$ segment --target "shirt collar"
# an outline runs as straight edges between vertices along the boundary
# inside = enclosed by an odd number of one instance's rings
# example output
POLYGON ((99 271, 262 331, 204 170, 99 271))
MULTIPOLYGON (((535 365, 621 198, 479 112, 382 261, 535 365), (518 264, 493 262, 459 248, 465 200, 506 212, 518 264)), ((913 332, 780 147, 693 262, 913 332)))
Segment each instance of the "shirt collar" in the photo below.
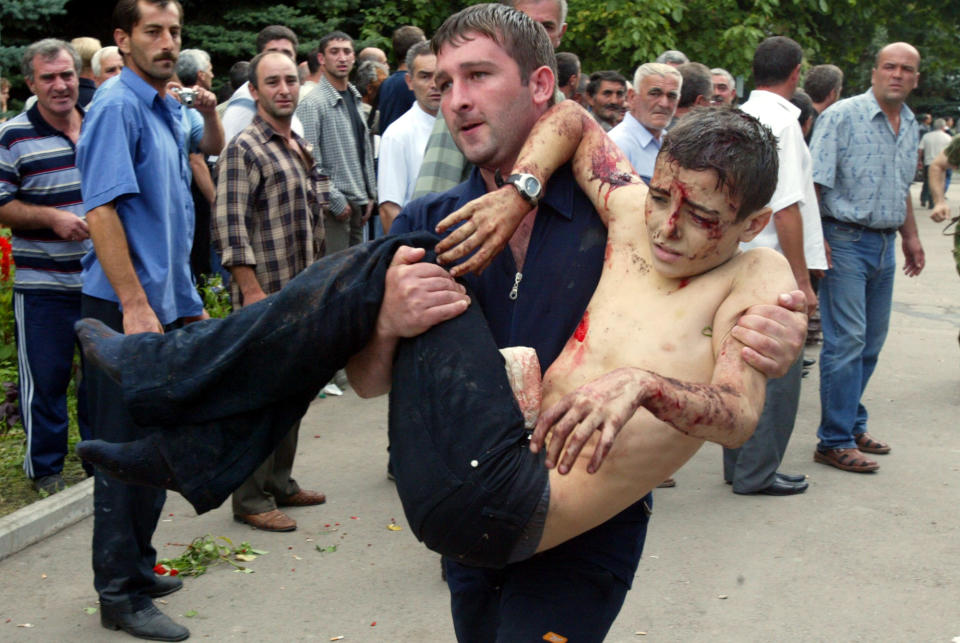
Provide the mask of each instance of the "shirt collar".
MULTIPOLYGON (((152 106, 159 98, 159 94, 157 90, 150 85, 131 69, 125 66, 121 69, 120 80, 130 88, 136 96, 148 106, 152 106)), ((161 103, 165 103, 168 108, 176 111, 173 106, 180 107, 180 102, 168 94, 161 103)))
MULTIPOLYGON (((343 98, 339 90, 333 87, 325 75, 322 75, 317 87, 317 91, 322 91, 325 98, 330 105, 334 105, 343 98)), ((352 83, 348 83, 348 90, 358 102, 361 98, 359 92, 352 83)))
MULTIPOLYGON (((869 114, 872 119, 879 114, 886 118, 873 91, 872 87, 863 94, 869 107, 869 114)), ((900 111, 901 122, 909 122, 915 120, 915 116, 912 111, 907 107, 906 103, 902 103, 900 111)))
POLYGON ((793 118, 797 119, 801 113, 801 110, 787 99, 773 92, 756 89, 751 91, 748 101, 759 101, 774 104, 788 112, 793 118))
MULTIPOLYGON (((27 112, 27 117, 35 130, 38 134, 44 136, 57 135, 65 137, 64 133, 51 125, 45 120, 40 112, 38 103, 34 103, 27 112)), ((81 119, 85 116, 85 110, 78 104, 74 107, 80 114, 81 119)))

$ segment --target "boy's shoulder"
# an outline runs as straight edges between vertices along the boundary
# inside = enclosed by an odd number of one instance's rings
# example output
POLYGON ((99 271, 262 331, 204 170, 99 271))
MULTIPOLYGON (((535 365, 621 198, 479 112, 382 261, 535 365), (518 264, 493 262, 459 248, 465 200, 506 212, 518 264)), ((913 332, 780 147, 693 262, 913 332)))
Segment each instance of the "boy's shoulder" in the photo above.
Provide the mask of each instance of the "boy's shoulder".
POLYGON ((777 294, 794 290, 796 286, 792 271, 785 257, 780 253, 770 248, 762 247, 757 247, 738 253, 728 262, 731 280, 731 295, 740 292, 747 293, 747 296, 773 293, 777 294))

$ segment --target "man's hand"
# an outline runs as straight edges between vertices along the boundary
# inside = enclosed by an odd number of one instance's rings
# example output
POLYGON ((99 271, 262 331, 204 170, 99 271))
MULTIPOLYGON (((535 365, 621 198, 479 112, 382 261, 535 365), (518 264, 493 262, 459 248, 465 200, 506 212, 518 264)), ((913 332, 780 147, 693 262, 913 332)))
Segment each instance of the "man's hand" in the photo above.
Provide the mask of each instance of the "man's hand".
POLYGON ((621 368, 608 373, 584 385, 567 395, 540 416, 530 442, 530 449, 535 453, 543 447, 548 431, 551 435, 545 458, 545 465, 549 468, 556 466, 561 475, 569 472, 587 441, 595 431, 600 431, 600 437, 587 468, 588 473, 595 473, 610 450, 618 433, 634 414, 640 403, 643 386, 643 371, 631 368, 621 368), (565 445, 565 450, 558 466, 558 458, 565 445))
POLYGON ((932 220, 936 222, 941 222, 949 218, 950 214, 950 206, 945 202, 935 206, 930 215, 932 220))
POLYGON ((204 115, 209 115, 215 113, 215 109, 217 104, 216 97, 211 91, 205 89, 198 85, 196 85, 192 88, 196 93, 193 106, 199 112, 204 115))
POLYGON ((50 219, 50 227, 60 238, 71 241, 81 241, 89 238, 89 231, 87 223, 83 219, 68 211, 51 208, 50 219))
POLYGON ((123 330, 124 334, 128 335, 147 332, 163 334, 163 327, 152 308, 146 303, 127 306, 123 307, 123 330))
POLYGON ((903 271, 908 277, 914 277, 919 275, 925 266, 925 255, 919 237, 915 236, 904 236, 902 242, 902 249, 904 254, 905 260, 903 271))
POLYGON ((376 203, 372 200, 367 203, 364 209, 361 219, 361 223, 366 224, 372 215, 376 203))
POLYGON ((337 221, 342 222, 350 220, 352 213, 352 205, 348 202, 345 209, 341 213, 332 215, 337 221))
POLYGON ((742 351, 743 358, 746 362, 769 378, 781 377, 787 372, 798 356, 805 342, 807 328, 806 299, 802 291, 796 290, 779 296, 778 305, 756 305, 747 310, 741 317, 731 331, 732 336, 745 345, 742 351))
POLYGON ((509 185, 479 197, 446 217, 438 223, 436 231, 441 234, 458 223, 464 223, 437 245, 438 261, 443 264, 452 263, 476 250, 475 254, 462 264, 453 267, 450 271, 453 276, 458 276, 471 272, 480 273, 506 245, 532 207, 509 185))
POLYGON ((425 253, 425 249, 402 246, 396 252, 386 275, 385 292, 377 323, 377 334, 386 338, 412 337, 420 334, 437 324, 457 316, 465 311, 470 302, 464 287, 453 279, 447 271, 437 265, 420 262, 425 253))

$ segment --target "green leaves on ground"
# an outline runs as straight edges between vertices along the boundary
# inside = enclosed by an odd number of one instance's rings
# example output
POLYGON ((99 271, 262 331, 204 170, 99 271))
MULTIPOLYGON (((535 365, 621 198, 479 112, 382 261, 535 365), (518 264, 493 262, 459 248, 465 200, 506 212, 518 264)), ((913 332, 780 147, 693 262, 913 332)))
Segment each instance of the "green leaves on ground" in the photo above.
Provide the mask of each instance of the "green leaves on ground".
POLYGON ((158 567, 163 566, 172 575, 199 576, 206 572, 210 566, 226 563, 245 573, 252 573, 253 571, 237 563, 235 559, 246 562, 269 552, 253 548, 251 544, 245 541, 236 547, 229 538, 221 536, 217 537, 208 534, 193 540, 181 556, 170 559, 162 559, 158 561, 158 567))

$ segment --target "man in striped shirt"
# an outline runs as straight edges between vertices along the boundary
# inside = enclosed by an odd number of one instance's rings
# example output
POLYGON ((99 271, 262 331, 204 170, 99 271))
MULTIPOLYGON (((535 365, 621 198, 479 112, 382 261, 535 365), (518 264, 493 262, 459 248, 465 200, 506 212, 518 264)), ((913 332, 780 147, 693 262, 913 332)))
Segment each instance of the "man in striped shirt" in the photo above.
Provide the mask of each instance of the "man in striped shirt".
MULTIPOLYGON (((75 145, 79 136, 84 111, 77 104, 81 59, 71 45, 61 40, 45 39, 28 46, 23 58, 21 71, 37 101, 30 109, 0 126, 0 222, 13 230, 13 255, 16 265, 13 300, 19 363, 19 390, 26 445, 24 469, 38 490, 54 493, 65 487, 61 474, 67 447, 68 421, 66 391, 71 375, 75 341, 72 324, 80 318, 81 288, 81 259, 90 248, 89 234, 83 214, 79 172, 75 166, 75 145)), ((85 390, 81 381, 78 392, 78 419, 82 437, 88 437, 85 390)))

